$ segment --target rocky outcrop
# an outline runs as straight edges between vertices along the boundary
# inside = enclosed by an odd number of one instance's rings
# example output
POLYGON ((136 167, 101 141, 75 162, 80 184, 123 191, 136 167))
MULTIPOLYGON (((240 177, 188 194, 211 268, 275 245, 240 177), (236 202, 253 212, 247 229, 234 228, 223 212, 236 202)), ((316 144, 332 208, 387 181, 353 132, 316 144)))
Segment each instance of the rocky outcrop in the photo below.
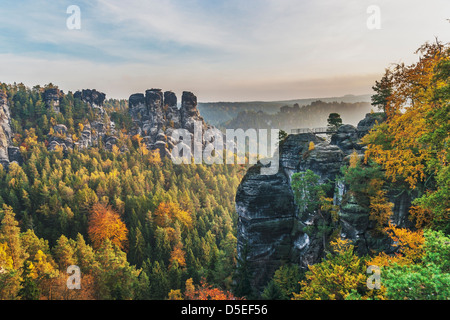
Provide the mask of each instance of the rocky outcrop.
POLYGON ((10 123, 11 119, 10 114, 6 93, 2 90, 0 90, 0 163, 6 170, 11 162, 16 162, 22 164, 23 160, 18 147, 13 146, 11 142, 12 142, 13 135, 10 123))
POLYGON ((11 138, 10 116, 9 111, 9 107, 8 107, 6 94, 0 89, 0 163, 4 166, 9 165, 9 155, 8 148, 10 144, 11 138))
MULTIPOLYGON (((321 183, 334 182, 343 162, 344 154, 337 146, 330 145, 312 134, 289 135, 280 147, 280 168, 278 174, 271 176, 260 175, 260 166, 252 167, 241 182, 236 195, 236 209, 239 217, 238 230, 238 254, 245 252, 243 248, 247 246, 247 259, 254 275, 253 285, 260 289, 272 276, 276 269, 286 262, 294 262, 304 267, 319 261, 323 254, 323 239, 307 233, 306 228, 318 218, 314 212, 300 214, 295 202, 291 186, 292 175, 297 172, 311 170, 321 177, 321 183), (314 142, 314 148, 310 150, 310 142, 314 142)), ((239 255, 240 260, 245 258, 239 255)))
MULTIPOLYGON (((170 91, 167 91, 163 93, 161 89, 148 89, 145 94, 137 93, 130 96, 129 101, 129 112, 134 124, 131 134, 135 135, 139 134, 149 150, 159 150, 162 157, 170 157, 173 148, 176 142, 172 140, 172 134, 174 129, 186 129, 192 136, 194 133, 194 128, 195 122, 201 123, 202 132, 210 128, 201 116, 197 108, 197 98, 192 92, 183 92, 181 104, 181 108, 178 108, 176 94, 170 91)), ((192 137, 191 141, 195 141, 192 137)))
MULTIPOLYGON (((327 195, 334 199, 334 204, 339 206, 339 228, 341 237, 352 240, 358 253, 362 255, 367 254, 374 250, 393 251, 390 240, 374 232, 374 222, 370 220, 368 210, 358 204, 355 198, 349 193, 339 177, 341 166, 346 165, 350 154, 355 150, 362 155, 364 151, 359 142, 357 128, 349 125, 343 125, 329 143, 311 133, 289 135, 279 146, 279 172, 274 176, 265 176, 260 174, 260 164, 250 168, 238 188, 236 196, 236 209, 238 216, 238 255, 240 260, 246 259, 253 277, 252 284, 255 288, 261 290, 277 269, 284 263, 294 263, 306 270, 308 266, 320 262, 325 255, 324 238, 317 232, 317 228, 312 228, 320 218, 317 212, 301 212, 295 203, 291 183, 293 173, 310 170, 320 177, 320 183, 330 183, 335 188, 327 195), (245 252, 247 257, 241 256, 245 252)), ((393 222, 402 227, 408 225, 408 209, 411 204, 411 197, 405 194, 401 195, 391 194, 388 199, 394 203, 393 222)), ((383 118, 369 113, 361 123, 360 128, 373 126, 377 121, 381 122, 383 118)))
POLYGON ((60 111, 60 100, 63 94, 62 91, 57 88, 48 88, 44 90, 43 98, 44 102, 47 107, 48 108, 52 108, 55 113, 59 113, 60 111))
POLYGON ((73 147, 73 143, 72 139, 68 133, 68 130, 66 126, 61 124, 60 124, 53 126, 54 135, 50 136, 48 143, 49 142, 48 150, 53 151, 57 150, 58 147, 62 147, 65 152, 68 149, 72 149, 73 147))
POLYGON ((376 124, 380 124, 386 121, 386 114, 384 113, 369 113, 367 114, 366 114, 365 118, 361 120, 358 124, 357 128, 358 132, 358 137, 360 138, 367 134, 376 124))
POLYGON ((189 92, 183 92, 182 99, 181 109, 180 110, 181 126, 186 129, 190 132, 193 132, 194 128, 194 122, 199 121, 203 122, 203 118, 200 115, 200 113, 197 108, 197 97, 193 93, 189 92))
POLYGON ((81 90, 74 93, 74 97, 75 99, 79 99, 89 104, 92 109, 99 115, 103 117, 106 113, 105 109, 103 108, 103 104, 106 98, 105 94, 94 89, 85 89, 81 90))
POLYGON ((369 113, 358 123, 357 127, 347 124, 340 126, 335 134, 332 135, 330 144, 337 146, 348 156, 355 151, 360 155, 364 154, 364 147, 360 144, 360 139, 370 131, 376 124, 380 124, 386 120, 386 117, 384 113, 369 113))
MULTIPOLYGON (((83 124, 83 130, 80 137, 75 141, 73 141, 72 136, 68 131, 67 127, 61 124, 58 124, 53 127, 53 135, 50 136, 48 142, 48 150, 53 151, 60 147, 65 151, 69 149, 77 148, 80 150, 89 148, 95 146, 103 145, 108 150, 112 150, 112 146, 117 143, 118 139, 115 135, 115 128, 114 123, 109 120, 107 113, 103 106, 106 96, 105 94, 94 89, 84 89, 75 93, 73 98, 78 99, 87 104, 92 111, 94 116, 92 120, 83 124)), ((55 94, 55 91, 50 91, 54 94, 55 94)))
POLYGON ((332 135, 331 140, 331 145, 335 145, 341 149, 346 155, 350 155, 355 151, 358 153, 362 153, 362 145, 360 144, 360 140, 357 128, 349 124, 340 126, 336 133, 332 135))
POLYGON ((74 97, 82 100, 93 105, 99 106, 103 106, 103 102, 104 102, 106 98, 105 94, 94 89, 83 89, 83 90, 75 92, 74 97))
POLYGON ((290 254, 293 241, 291 234, 294 221, 295 206, 292 194, 287 186, 289 185, 287 176, 281 172, 275 175, 267 176, 260 175, 260 166, 256 166, 249 169, 243 182, 239 187, 236 198, 236 209, 239 214, 238 235, 238 252, 244 252, 244 247, 248 246, 249 252, 250 271, 254 276, 253 282, 258 284, 267 282, 269 276, 279 267, 281 262, 290 260, 290 254))

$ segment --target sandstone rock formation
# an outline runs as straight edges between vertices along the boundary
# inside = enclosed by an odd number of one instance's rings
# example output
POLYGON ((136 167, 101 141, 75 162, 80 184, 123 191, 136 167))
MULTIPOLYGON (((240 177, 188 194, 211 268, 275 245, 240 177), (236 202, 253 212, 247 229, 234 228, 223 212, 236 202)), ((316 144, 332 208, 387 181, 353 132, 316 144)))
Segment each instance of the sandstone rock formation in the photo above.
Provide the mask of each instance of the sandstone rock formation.
POLYGON ((13 146, 11 143, 13 136, 10 123, 10 113, 6 93, 2 90, 0 90, 0 163, 3 167, 7 169, 10 163, 14 161, 22 165, 23 160, 18 147, 13 146))
POLYGON ((343 125, 338 129, 337 133, 333 134, 331 138, 331 145, 335 145, 341 149, 346 155, 350 155, 355 151, 361 154, 362 150, 362 146, 359 142, 358 130, 354 126, 346 124, 348 125, 343 125))
MULTIPOLYGON (((114 123, 108 120, 107 113, 103 106, 106 96, 105 94, 94 89, 83 89, 83 90, 75 92, 74 97, 75 99, 79 99, 85 103, 94 111, 94 120, 90 122, 85 123, 81 136, 78 141, 74 141, 64 125, 58 124, 53 127, 54 134, 49 139, 49 143, 48 150, 53 151, 58 147, 61 147, 65 151, 69 149, 77 148, 81 150, 94 146, 99 146, 102 142, 107 150, 112 150, 112 145, 116 143, 118 139, 113 135, 115 134, 114 123)), ((55 89, 46 89, 45 94, 49 100, 54 102, 53 106, 56 105, 56 99, 61 93, 55 89)))
POLYGON ((48 150, 52 151, 56 150, 57 147, 62 147, 65 152, 68 149, 72 149, 73 147, 73 143, 72 138, 68 134, 68 130, 66 126, 61 124, 60 124, 53 126, 54 134, 49 139, 49 143, 48 150))
POLYGON ((137 93, 130 96, 129 101, 129 112, 134 124, 131 134, 135 135, 139 134, 149 150, 159 150, 162 157, 170 157, 172 148, 179 141, 172 141, 172 133, 174 129, 186 129, 192 136, 194 133, 194 126, 195 122, 200 122, 202 127, 202 132, 210 128, 201 116, 197 108, 197 98, 192 92, 183 92, 181 104, 181 108, 178 108, 176 94, 170 91, 167 91, 163 93, 161 89, 148 89, 145 94, 137 93))
MULTIPOLYGON (((278 174, 271 176, 260 175, 260 164, 250 168, 239 186, 236 196, 236 209, 238 216, 238 255, 241 260, 246 259, 253 277, 252 285, 260 291, 279 267, 285 263, 295 263, 305 270, 310 265, 321 261, 325 254, 322 236, 307 229, 320 218, 316 212, 299 212, 291 187, 291 178, 294 173, 310 170, 320 177, 320 183, 330 182, 336 189, 331 191, 335 204, 339 206, 340 235, 353 241, 359 254, 363 255, 368 253, 373 249, 388 251, 392 249, 390 241, 386 238, 373 236, 374 222, 369 220, 369 212, 358 204, 356 200, 347 192, 347 188, 338 177, 342 166, 347 164, 348 155, 355 151, 364 154, 358 138, 358 130, 352 126, 345 125, 332 138, 332 142, 328 143, 311 133, 289 135, 279 147, 280 163, 278 174), (314 142, 314 149, 309 149, 310 142, 314 142), (246 251, 247 257, 241 255, 246 251)), ((398 196, 391 194, 388 199, 395 204, 393 220, 397 225, 404 226, 408 223, 407 214, 411 201, 408 195, 398 196)), ((375 125, 375 117, 369 114, 361 123, 361 128, 375 125)))
POLYGON ((74 97, 75 99, 79 99, 89 104, 94 111, 100 116, 104 116, 106 113, 105 109, 103 107, 104 100, 106 99, 106 95, 105 94, 94 89, 84 89, 82 90, 74 93, 74 97))
POLYGON ((9 164, 9 157, 8 148, 10 143, 11 135, 10 119, 9 108, 7 104, 7 98, 4 92, 0 89, 0 163, 4 166, 9 164))
POLYGON ((60 100, 63 93, 57 88, 47 88, 44 92, 43 98, 45 105, 46 103, 47 108, 52 108, 55 113, 59 113, 60 111, 60 100))
POLYGON ((247 259, 251 267, 251 272, 255 275, 253 285, 260 289, 272 277, 274 272, 285 262, 294 262, 305 267, 318 261, 323 253, 322 238, 308 235, 304 229, 317 218, 315 213, 300 214, 295 202, 291 186, 292 175, 297 172, 311 170, 321 177, 321 182, 335 181, 336 177, 343 163, 344 153, 337 147, 324 142, 313 134, 307 134, 289 135, 279 148, 280 156, 280 168, 278 174, 271 176, 264 176, 259 174, 260 167, 256 166, 250 169, 239 186, 236 197, 236 209, 239 217, 238 230, 238 254, 240 254, 247 245, 248 253, 247 259), (315 143, 315 149, 309 150, 310 142, 315 143))
POLYGON ((360 138, 366 134, 376 123, 380 124, 385 121, 386 121, 386 114, 384 113, 370 113, 366 114, 366 115, 364 119, 363 119, 359 122, 357 127, 358 131, 358 137, 360 138))

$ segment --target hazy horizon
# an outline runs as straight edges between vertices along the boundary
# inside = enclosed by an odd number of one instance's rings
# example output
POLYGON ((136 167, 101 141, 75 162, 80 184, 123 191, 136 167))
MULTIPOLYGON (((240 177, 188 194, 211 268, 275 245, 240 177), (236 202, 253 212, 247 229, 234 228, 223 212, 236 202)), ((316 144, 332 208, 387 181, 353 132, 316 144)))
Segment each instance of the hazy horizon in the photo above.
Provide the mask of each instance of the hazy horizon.
POLYGON ((22 1, 4 0, 0 9, 0 81, 6 83, 21 82, 28 86, 54 83, 66 92, 89 88, 105 92, 108 98, 128 99, 130 95, 151 88, 170 90, 181 96, 181 91, 193 91, 198 97, 199 102, 277 101, 370 94, 373 83, 381 77, 386 67, 393 63, 416 61, 415 50, 427 41, 449 41, 450 2, 445 0, 419 1, 393 1, 323 0, 319 1, 271 0, 228 1, 210 0, 154 0, 143 3, 135 0, 125 2, 117 0, 75 1, 22 1), (80 8, 80 29, 70 30, 66 24, 71 15, 66 9, 73 4, 80 8), (367 9, 374 4, 380 9, 380 29, 369 30, 367 22, 373 14, 367 9))

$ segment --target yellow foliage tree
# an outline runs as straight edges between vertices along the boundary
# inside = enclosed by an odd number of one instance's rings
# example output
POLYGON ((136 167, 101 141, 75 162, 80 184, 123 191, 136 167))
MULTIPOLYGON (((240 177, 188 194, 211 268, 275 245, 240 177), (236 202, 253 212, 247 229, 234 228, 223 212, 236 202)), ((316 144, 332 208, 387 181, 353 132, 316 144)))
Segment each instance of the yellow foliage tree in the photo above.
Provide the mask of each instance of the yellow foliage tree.
POLYGON ((436 129, 426 124, 426 115, 434 109, 445 107, 434 102, 434 95, 435 91, 446 84, 441 81, 433 81, 434 71, 439 63, 448 57, 450 53, 439 43, 434 45, 426 44, 417 51, 421 55, 419 62, 408 66, 401 64, 397 65, 391 70, 386 71, 392 76, 392 94, 387 98, 386 113, 388 118, 386 123, 380 125, 363 138, 363 143, 367 145, 366 160, 370 158, 382 165, 386 172, 386 176, 394 182, 401 178, 413 189, 427 177, 426 163, 434 153, 433 146, 423 143, 420 138, 436 129))
POLYGON ((423 246, 425 242, 425 239, 423 230, 412 231, 404 228, 399 228, 389 223, 389 227, 385 229, 390 238, 394 241, 394 246, 399 248, 398 252, 393 255, 388 255, 383 252, 379 254, 369 261, 368 260, 367 265, 374 265, 381 268, 396 263, 400 265, 405 265, 415 263, 421 260, 425 253, 423 246))
POLYGON ((183 226, 190 228, 192 227, 192 218, 190 214, 186 211, 182 210, 177 204, 169 202, 163 202, 159 204, 159 205, 153 214, 154 214, 156 224, 161 227, 167 227, 171 225, 176 221, 177 221, 183 226))
POLYGON ((107 238, 121 249, 126 249, 128 237, 128 231, 126 225, 121 219, 118 213, 113 210, 111 206, 107 206, 98 202, 93 207, 91 211, 91 215, 88 228, 88 233, 94 248, 98 249, 107 238))
POLYGON ((184 251, 182 250, 183 246, 181 242, 179 242, 173 249, 171 253, 170 262, 169 268, 175 261, 180 267, 184 267, 186 266, 185 255, 184 251))
POLYGON ((174 290, 173 289, 169 292, 168 296, 168 300, 183 300, 183 295, 182 297, 181 291, 180 289, 174 290))
POLYGON ((349 241, 338 238, 336 241, 332 241, 333 253, 329 253, 326 258, 320 263, 310 266, 306 276, 306 280, 300 282, 302 288, 300 293, 293 293, 293 300, 343 300, 347 298, 356 291, 363 299, 372 298, 382 298, 378 291, 369 292, 367 289, 367 281, 366 268, 364 262, 359 257, 354 254, 354 247, 349 241))

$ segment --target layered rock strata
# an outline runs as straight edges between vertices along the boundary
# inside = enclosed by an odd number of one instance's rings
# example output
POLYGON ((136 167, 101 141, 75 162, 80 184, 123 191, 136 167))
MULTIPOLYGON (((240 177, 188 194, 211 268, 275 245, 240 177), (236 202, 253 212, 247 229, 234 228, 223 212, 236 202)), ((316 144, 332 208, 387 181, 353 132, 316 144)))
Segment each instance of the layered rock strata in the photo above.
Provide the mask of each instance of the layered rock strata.
MULTIPOLYGON (((73 141, 72 136, 69 134, 66 126, 58 124, 53 127, 54 134, 49 139, 49 144, 48 148, 51 152, 61 147, 65 152, 68 149, 78 148, 80 150, 85 149, 102 144, 107 150, 111 151, 113 145, 117 143, 118 139, 115 135, 114 123, 109 120, 103 105, 106 98, 105 94, 94 89, 84 89, 74 93, 74 98, 86 103, 93 112, 94 116, 94 120, 83 125, 83 130, 80 137, 77 141, 73 141)), ((60 91, 54 91, 58 89, 48 89, 45 91, 45 95, 55 106, 59 92, 60 91)), ((57 105, 59 106, 59 101, 57 105)))
MULTIPOLYGON (((331 191, 335 206, 339 206, 339 229, 341 237, 352 240, 361 256, 374 250, 393 251, 389 239, 373 235, 374 222, 370 220, 368 210, 359 205, 338 177, 342 166, 348 164, 349 155, 355 151, 361 155, 365 153, 358 139, 359 129, 345 124, 333 137, 330 144, 312 133, 290 135, 284 140, 279 148, 279 172, 274 176, 265 176, 260 174, 261 165, 257 165, 249 169, 238 188, 236 196, 236 209, 238 216, 238 255, 240 260, 247 259, 252 277, 252 285, 260 291, 280 266, 286 263, 295 263, 305 270, 311 265, 321 261, 325 254, 323 237, 317 231, 311 232, 310 226, 314 226, 320 218, 317 212, 300 212, 294 200, 291 179, 294 173, 310 170, 320 177, 320 183, 331 183, 335 190, 331 191), (312 142, 315 148, 309 148, 312 142), (243 256, 244 251, 247 256, 243 256)), ((399 196, 389 193, 389 200, 394 203, 394 215, 392 219, 397 225, 406 226, 409 222, 407 217, 411 199, 408 195, 399 196)), ((380 117, 369 114, 360 124, 367 133, 377 121, 384 121, 380 117)))
MULTIPOLYGON (((178 129, 185 129, 191 136, 191 141, 194 141, 194 126, 196 122, 201 124, 202 133, 210 128, 201 116, 197 108, 197 98, 193 93, 185 91, 182 95, 181 105, 178 109, 177 101, 177 97, 174 92, 168 91, 164 92, 160 89, 149 89, 144 93, 137 93, 130 96, 129 101, 129 112, 134 124, 131 135, 140 135, 149 150, 159 150, 162 157, 171 157, 171 151, 178 142, 172 139, 173 130, 178 129)), ((192 150, 192 145, 188 147, 192 150)))
POLYGON ((4 168, 8 168, 11 162, 16 162, 22 164, 23 160, 18 147, 13 146, 12 143, 13 133, 11 127, 11 120, 7 97, 6 93, 2 90, 0 90, 0 163, 4 168))
POLYGON ((45 104, 46 104, 47 108, 52 108, 55 113, 59 113, 60 111, 60 100, 63 94, 63 92, 57 88, 48 88, 44 91, 43 98, 45 104))

